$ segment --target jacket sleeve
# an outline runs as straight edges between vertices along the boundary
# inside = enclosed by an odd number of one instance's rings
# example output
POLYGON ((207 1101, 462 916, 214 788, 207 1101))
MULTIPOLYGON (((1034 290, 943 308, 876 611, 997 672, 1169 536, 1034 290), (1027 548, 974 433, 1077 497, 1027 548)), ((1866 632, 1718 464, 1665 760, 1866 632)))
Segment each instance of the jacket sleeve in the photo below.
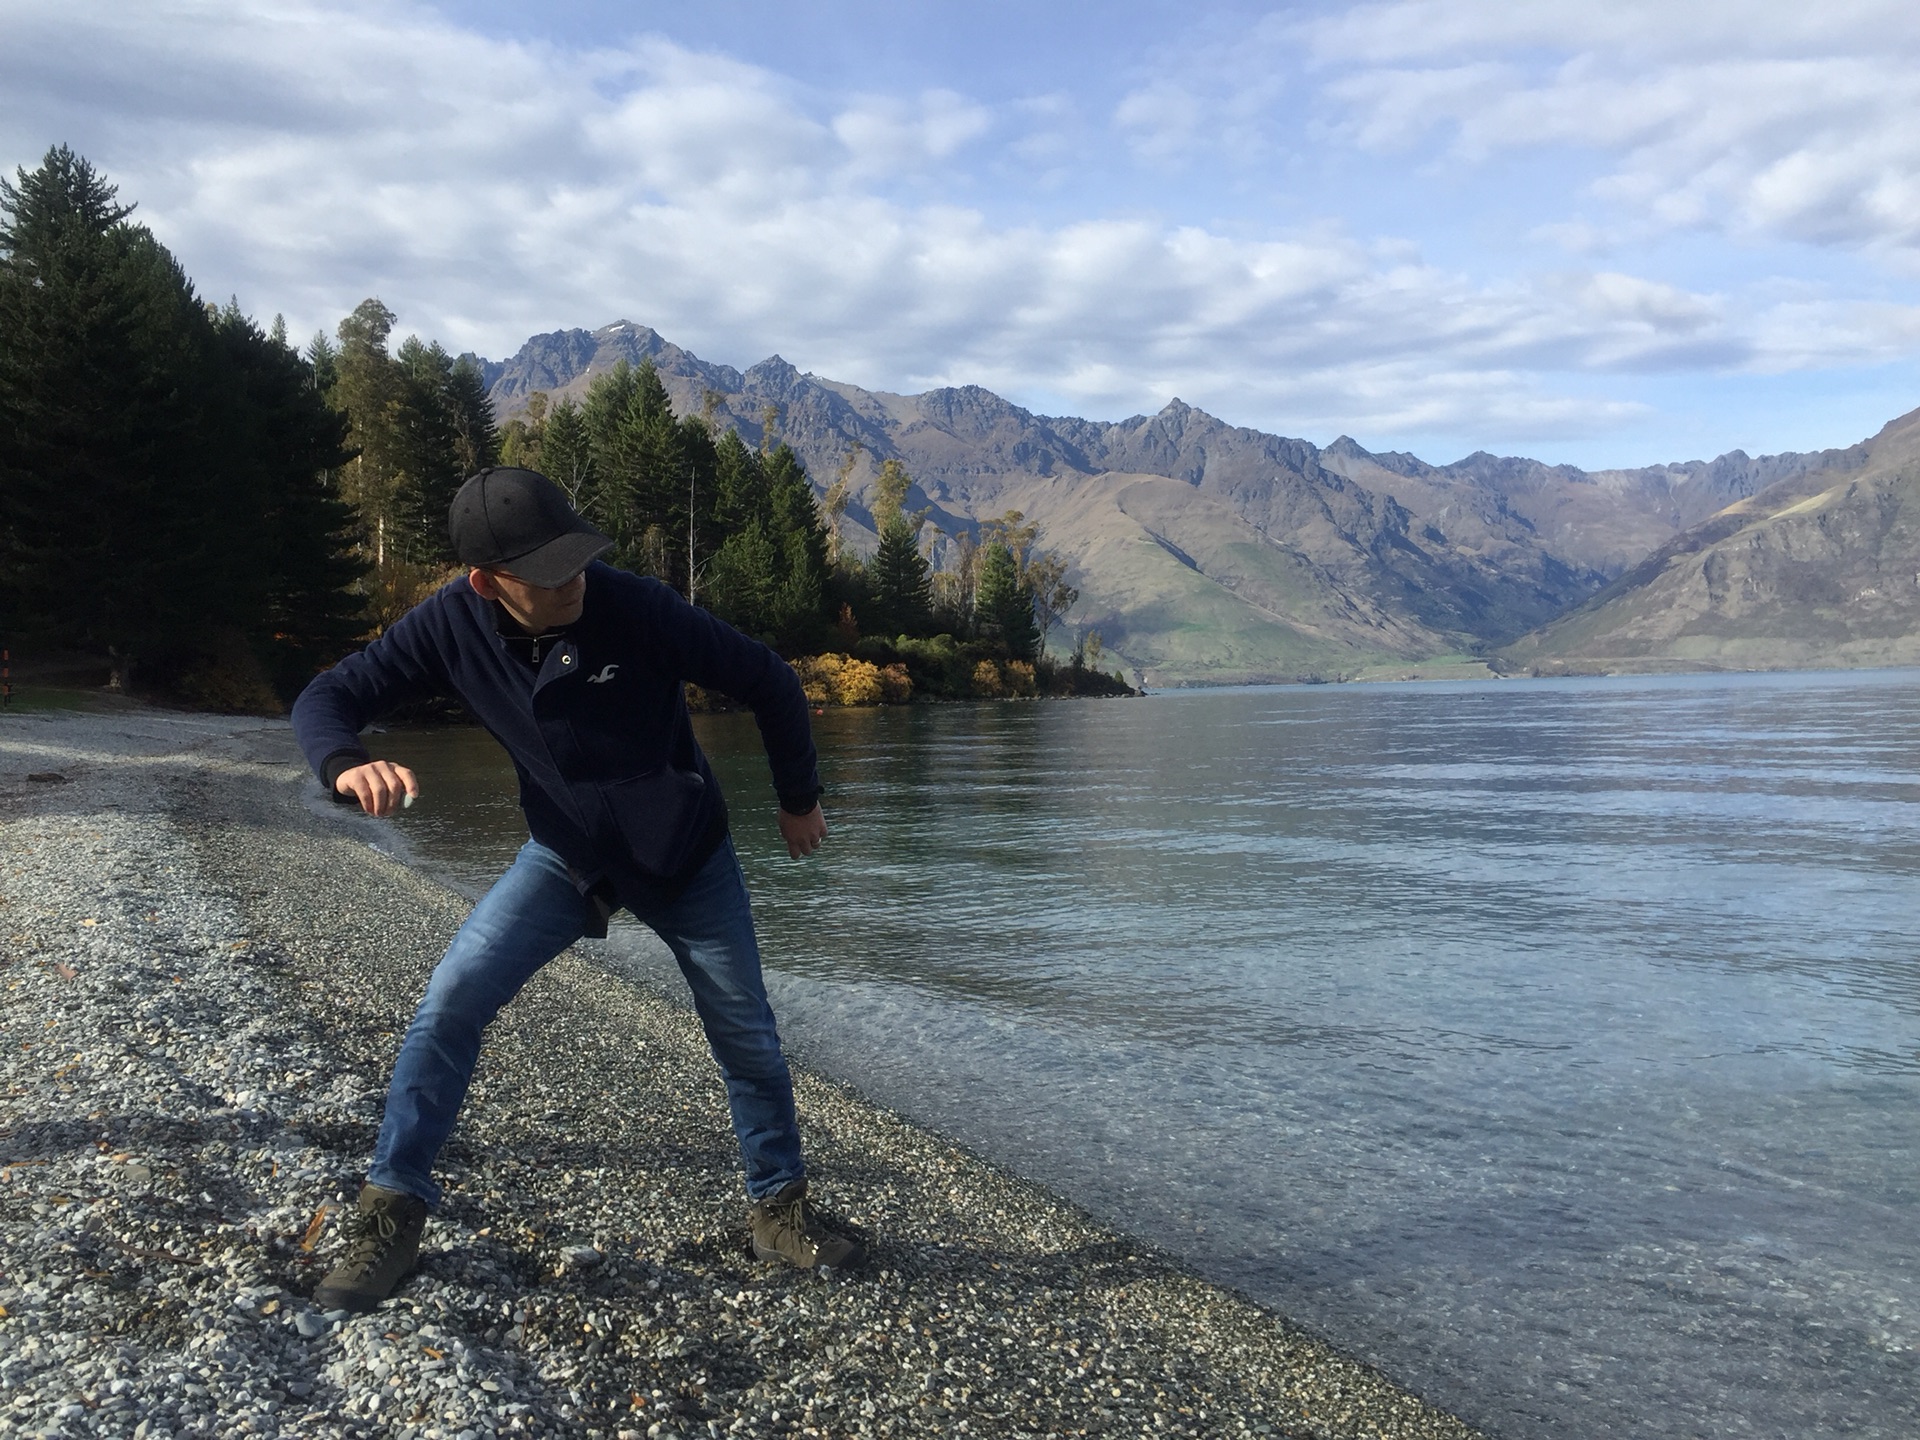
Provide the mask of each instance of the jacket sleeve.
POLYGON ((403 704, 451 692, 434 638, 439 601, 432 597, 409 612, 373 643, 314 678, 296 699, 291 716, 295 736, 309 764, 330 795, 339 772, 372 758, 358 738, 365 726, 403 704))
POLYGON ((755 716, 782 808, 793 814, 808 814, 818 802, 821 790, 806 698, 797 674, 775 651, 687 601, 666 585, 654 583, 641 592, 652 630, 681 679, 726 695, 750 708, 755 716))

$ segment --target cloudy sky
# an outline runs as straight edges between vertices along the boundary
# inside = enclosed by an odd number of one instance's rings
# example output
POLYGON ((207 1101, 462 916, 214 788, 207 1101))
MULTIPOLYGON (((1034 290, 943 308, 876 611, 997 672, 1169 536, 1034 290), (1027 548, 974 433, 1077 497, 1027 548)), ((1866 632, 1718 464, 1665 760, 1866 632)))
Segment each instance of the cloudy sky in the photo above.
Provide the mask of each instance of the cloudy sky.
POLYGON ((1920 403, 1920 17, 1912 1, 1424 0, 1281 6, 1226 0, 681 0, 478 1, 0 0, 0 165, 33 165, 51 143, 69 142, 107 172, 207 294, 310 333, 377 294, 411 331, 503 359, 534 332, 631 318, 712 360, 744 367, 774 352, 821 375, 897 391, 978 382, 1038 411, 1115 419, 1181 398, 1230 420, 1326 443, 1340 433, 1443 463, 1480 447, 1593 467, 1848 444, 1920 403))

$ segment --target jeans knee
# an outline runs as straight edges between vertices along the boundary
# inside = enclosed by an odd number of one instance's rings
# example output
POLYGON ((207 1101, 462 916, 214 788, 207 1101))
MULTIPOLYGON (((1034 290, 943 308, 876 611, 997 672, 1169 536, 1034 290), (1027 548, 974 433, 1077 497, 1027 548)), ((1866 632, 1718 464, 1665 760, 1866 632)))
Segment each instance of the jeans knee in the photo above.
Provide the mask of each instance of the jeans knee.
POLYGON ((727 1078, 753 1082, 770 1081, 785 1081, 788 1077, 788 1065, 775 1034, 768 1032, 747 1037, 709 1038, 716 1061, 727 1078))
POLYGON ((467 1039, 477 1039, 498 1013, 500 1003, 485 993, 453 987, 442 990, 430 990, 415 1013, 409 1035, 455 1045, 467 1039))

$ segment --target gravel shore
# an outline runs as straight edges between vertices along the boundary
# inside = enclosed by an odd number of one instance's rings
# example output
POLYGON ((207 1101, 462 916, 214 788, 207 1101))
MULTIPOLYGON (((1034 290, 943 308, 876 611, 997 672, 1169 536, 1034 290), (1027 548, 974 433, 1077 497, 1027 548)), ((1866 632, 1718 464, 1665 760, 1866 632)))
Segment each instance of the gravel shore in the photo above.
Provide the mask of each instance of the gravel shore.
POLYGON ((0 1435, 478 1437, 956 1436, 1470 1436, 1471 1431, 1256 1305, 1193 1277, 1167 1256, 817 1076, 796 1076, 816 1198, 870 1236, 870 1268, 838 1283, 754 1262, 745 1250, 744 1199, 719 1081, 690 1012, 616 976, 592 943, 550 965, 496 1024, 442 1170, 449 1189, 414 1276, 373 1316, 320 1315, 304 1299, 334 1255, 336 1215, 358 1190, 400 1030, 467 902, 379 850, 381 826, 320 801, 284 724, 132 710, 0 716, 0 1417, 0 1435))

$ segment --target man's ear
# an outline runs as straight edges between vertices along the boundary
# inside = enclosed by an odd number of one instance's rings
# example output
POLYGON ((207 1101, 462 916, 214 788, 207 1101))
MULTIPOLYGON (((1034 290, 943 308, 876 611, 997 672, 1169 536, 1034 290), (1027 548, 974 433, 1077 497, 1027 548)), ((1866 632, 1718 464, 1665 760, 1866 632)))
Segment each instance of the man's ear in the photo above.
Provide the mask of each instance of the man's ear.
POLYGON ((500 592, 490 572, 481 568, 475 567, 470 569, 469 576, 470 585, 476 594, 487 600, 500 600, 500 592))

